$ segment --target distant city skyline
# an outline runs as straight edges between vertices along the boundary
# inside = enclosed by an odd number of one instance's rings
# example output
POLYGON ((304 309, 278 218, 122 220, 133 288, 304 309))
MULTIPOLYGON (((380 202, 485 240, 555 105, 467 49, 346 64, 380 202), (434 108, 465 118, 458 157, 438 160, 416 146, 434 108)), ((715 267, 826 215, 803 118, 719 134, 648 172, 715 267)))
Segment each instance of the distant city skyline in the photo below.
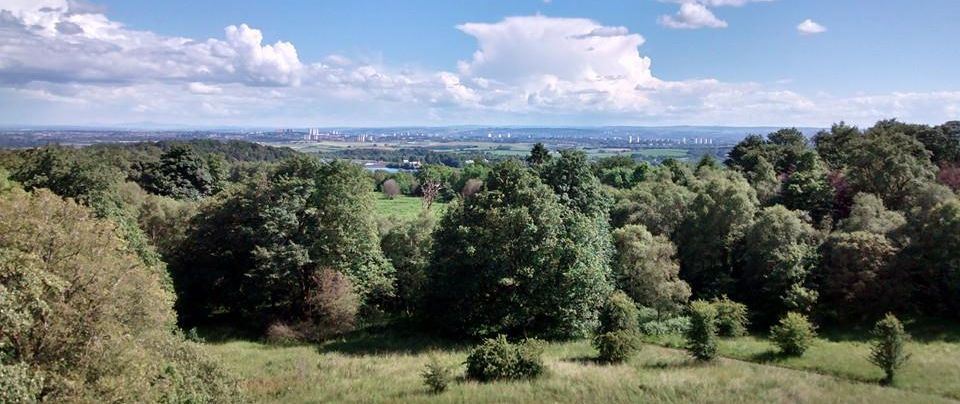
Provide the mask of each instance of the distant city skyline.
POLYGON ((960 35, 960 2, 952 0, 882 0, 867 2, 822 0, 619 0, 591 3, 569 0, 481 1, 445 2, 436 0, 325 2, 186 1, 104 0, 0 0, 0 125, 128 125, 139 122, 205 127, 368 127, 481 125, 504 126, 788 126, 825 127, 842 120, 863 126, 888 118, 931 124, 960 119, 960 48, 954 43, 960 35))

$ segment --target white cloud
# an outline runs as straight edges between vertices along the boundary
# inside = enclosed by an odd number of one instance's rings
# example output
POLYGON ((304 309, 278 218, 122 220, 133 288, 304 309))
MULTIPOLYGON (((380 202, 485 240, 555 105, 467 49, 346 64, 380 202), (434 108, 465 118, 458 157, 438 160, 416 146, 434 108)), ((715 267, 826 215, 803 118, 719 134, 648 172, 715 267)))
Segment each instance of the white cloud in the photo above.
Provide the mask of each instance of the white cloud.
POLYGON ((822 25, 817 23, 810 19, 807 19, 801 23, 797 26, 797 30, 802 34, 806 35, 810 35, 823 33, 827 31, 827 28, 822 25))
MULTIPOLYGON (((712 79, 672 81, 656 78, 651 60, 640 52, 646 39, 624 27, 604 25, 590 19, 537 16, 511 17, 493 23, 465 23, 456 28, 477 40, 477 50, 452 71, 433 71, 359 62, 342 55, 329 55, 312 64, 301 60, 293 43, 282 41, 264 45, 261 31, 243 24, 227 26, 222 38, 194 39, 134 30, 106 17, 101 9, 55 0, 6 2, 0 10, 0 123, 160 122, 247 125, 376 125, 481 123, 518 124, 630 124, 825 125, 838 120, 862 122, 893 116, 926 122, 944 121, 960 109, 960 92, 876 94, 841 97, 819 94, 810 96, 783 89, 779 84, 727 83, 712 79)), ((704 0, 693 5, 705 7, 742 6, 748 0, 704 0)), ((718 24, 688 17, 688 24, 718 24)))
POLYGON ((195 94, 203 94, 207 95, 212 94, 218 94, 222 92, 222 90, 220 87, 207 85, 199 82, 192 82, 187 85, 188 91, 195 94))
POLYGON ((662 25, 672 28, 679 29, 720 28, 724 28, 728 26, 726 22, 716 17, 705 5, 694 2, 687 2, 680 5, 680 10, 674 15, 663 15, 659 17, 658 22, 662 25))

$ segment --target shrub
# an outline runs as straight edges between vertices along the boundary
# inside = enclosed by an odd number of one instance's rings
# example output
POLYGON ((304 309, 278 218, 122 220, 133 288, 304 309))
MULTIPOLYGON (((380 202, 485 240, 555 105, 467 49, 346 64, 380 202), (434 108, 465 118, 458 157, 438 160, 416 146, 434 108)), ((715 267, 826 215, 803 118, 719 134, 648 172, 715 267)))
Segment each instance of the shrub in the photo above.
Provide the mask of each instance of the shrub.
POLYGON ((639 325, 638 320, 639 316, 639 312, 633 300, 622 291, 616 291, 608 297, 608 298, 599 314, 600 327, 597 334, 625 330, 637 330, 639 325))
POLYGON ((533 378, 540 375, 545 370, 542 358, 543 346, 539 340, 528 339, 518 344, 509 343, 503 334, 496 337, 487 339, 470 353, 466 361, 467 369, 466 375, 469 378, 484 382, 495 380, 507 380, 533 378))
POLYGON ((293 344, 301 341, 305 338, 300 331, 282 322, 275 322, 269 326, 265 334, 265 338, 267 342, 275 344, 284 345, 293 344))
POLYGON ((620 362, 626 359, 641 347, 637 333, 639 312, 633 301, 623 292, 617 291, 608 298, 599 315, 600 324, 597 330, 597 334, 593 340, 593 345, 600 353, 599 358, 606 362, 620 362))
POLYGON ((749 323, 747 306, 741 303, 735 302, 725 295, 718 299, 714 299, 711 304, 716 308, 717 316, 717 324, 718 334, 722 336, 735 337, 746 335, 747 327, 749 323))
POLYGON ((613 363, 622 362, 641 349, 642 344, 638 334, 635 330, 622 330, 616 331, 608 332, 595 336, 593 340, 593 345, 599 352, 599 359, 604 362, 613 363))
POLYGON ((383 183, 381 187, 383 192, 389 199, 393 199, 400 194, 400 187, 396 180, 392 179, 388 179, 383 183))
POLYGON ((306 298, 309 322, 313 327, 306 327, 307 335, 312 339, 321 340, 331 336, 348 332, 354 329, 360 304, 359 296, 354 292, 353 284, 347 276, 331 269, 324 269, 312 276, 313 286, 306 298))
POLYGON ((686 333, 687 346, 686 347, 689 353, 698 360, 703 361, 709 361, 714 359, 717 355, 718 348, 716 318, 717 317, 716 308, 708 302, 701 300, 693 301, 689 306, 690 326, 686 333))
POLYGON ((909 336, 905 331, 900 321, 892 314, 887 314, 884 318, 877 322, 873 331, 873 336, 876 338, 872 345, 869 361, 882 369, 885 373, 884 384, 888 384, 893 383, 897 370, 904 365, 910 356, 908 353, 904 352, 905 343, 909 340, 909 336))
MULTIPOLYGON (((123 401, 164 402, 164 397, 191 397, 190 402, 206 402, 228 395, 235 385, 201 349, 175 332, 175 314, 172 309, 173 298, 163 266, 147 264, 118 234, 114 223, 96 218, 87 208, 43 190, 33 192, 13 191, 0 195, 0 291, 0 362, 4 365, 0 379, 0 393, 28 397, 36 391, 37 376, 42 375, 41 397, 48 402, 119 402, 123 401), (170 369, 176 371, 176 377, 168 377, 170 369)), ((17 401, 4 396, 0 402, 17 401)))
POLYGON ((39 395, 43 386, 43 379, 37 375, 33 375, 26 364, 20 363, 21 364, 7 365, 0 364, 0 403, 9 403, 13 404, 38 402, 39 395))
POLYGON ((783 354, 794 356, 800 356, 811 346, 816 336, 815 328, 809 321, 805 315, 794 312, 790 312, 779 321, 779 323, 771 328, 771 337, 778 346, 783 354))
POLYGON ((431 361, 426 365, 425 369, 421 374, 424 382, 430 389, 433 393, 438 394, 446 390, 447 387, 452 378, 452 373, 449 367, 443 365, 435 358, 431 358, 431 361))
POLYGON ((642 335, 658 336, 669 335, 686 334, 692 324, 689 316, 678 316, 663 320, 643 322, 640 327, 640 331, 642 335))

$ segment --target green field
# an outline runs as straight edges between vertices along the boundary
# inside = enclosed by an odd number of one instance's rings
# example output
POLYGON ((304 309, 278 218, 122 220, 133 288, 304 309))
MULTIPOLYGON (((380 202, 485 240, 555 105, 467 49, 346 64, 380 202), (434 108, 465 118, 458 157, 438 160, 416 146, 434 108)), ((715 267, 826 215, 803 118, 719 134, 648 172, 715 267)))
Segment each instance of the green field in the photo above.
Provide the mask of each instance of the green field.
POLYGON ((950 402, 943 397, 809 372, 728 359, 705 365, 692 362, 683 351, 649 345, 624 365, 598 365, 593 359, 596 353, 585 340, 548 344, 545 354, 548 373, 532 381, 478 383, 461 379, 468 347, 445 344, 429 337, 415 335, 397 336, 358 333, 346 338, 317 345, 273 346, 247 341, 208 343, 209 350, 222 360, 229 371, 241 377, 241 386, 248 398, 255 402, 311 403, 332 402, 556 402, 571 403, 594 402, 706 402, 710 403, 781 402, 835 403, 844 402, 896 403, 927 403, 950 402), (433 357, 456 369, 457 378, 445 393, 434 395, 422 383, 420 372, 433 357))
MULTIPOLYGON (((398 220, 411 220, 416 218, 423 209, 422 199, 418 197, 404 196, 398 196, 393 199, 389 199, 381 193, 377 193, 375 203, 375 210, 378 216, 385 218, 390 218, 398 220)), ((431 213, 438 217, 442 214, 446 204, 442 202, 435 202, 431 208, 431 213)))
MULTIPOLYGON (((867 361, 870 348, 869 340, 864 333, 830 334, 826 337, 818 338, 814 345, 801 357, 782 357, 775 346, 763 336, 751 336, 721 339, 720 354, 726 357, 762 364, 806 371, 838 377, 849 381, 876 384, 882 379, 883 374, 881 370, 867 361)), ((922 332, 924 336, 908 343, 907 350, 912 356, 898 374, 895 388, 960 400, 960 334, 951 330, 944 333, 922 332)), ((678 348, 683 346, 683 338, 678 335, 647 337, 648 341, 662 346, 678 348)))

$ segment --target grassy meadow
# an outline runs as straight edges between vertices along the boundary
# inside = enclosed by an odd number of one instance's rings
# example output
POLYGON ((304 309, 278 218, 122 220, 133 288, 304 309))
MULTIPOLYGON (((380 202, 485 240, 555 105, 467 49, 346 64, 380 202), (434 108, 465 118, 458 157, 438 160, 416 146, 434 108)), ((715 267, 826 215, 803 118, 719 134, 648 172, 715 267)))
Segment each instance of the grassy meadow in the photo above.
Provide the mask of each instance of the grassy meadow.
MULTIPOLYGON (((391 200, 381 193, 377 193, 375 201, 375 211, 379 217, 389 219, 403 221, 413 220, 419 215, 423 208, 422 199, 418 197, 399 195, 391 200)), ((447 203, 436 201, 431 208, 431 213, 437 217, 441 216, 447 203)))
MULTIPOLYGON (((860 330, 842 332, 825 331, 802 357, 787 357, 780 355, 777 347, 763 335, 748 336, 733 338, 722 338, 719 347, 720 355, 754 363, 828 375, 854 382, 877 384, 882 378, 883 372, 867 360, 870 350, 870 341, 867 332, 860 330)), ((908 343, 906 350, 912 357, 899 372, 894 387, 898 389, 941 396, 960 401, 960 332, 953 326, 933 327, 914 327, 913 333, 916 337, 908 343)), ((669 335, 658 337, 645 337, 648 342, 666 347, 680 348, 685 344, 681 335, 669 335)))
POLYGON ((315 403, 326 402, 570 402, 697 402, 720 403, 756 402, 798 402, 821 403, 845 402, 896 403, 927 403, 950 402, 947 398, 913 389, 894 388, 818 373, 729 359, 706 365, 693 362, 683 351, 649 344, 627 363, 616 365, 597 364, 594 359, 596 352, 586 340, 548 344, 544 356, 549 371, 540 378, 527 381, 480 383, 462 380, 463 364, 470 347, 450 344, 420 335, 400 336, 359 332, 343 338, 318 345, 273 346, 257 342, 239 340, 208 343, 209 350, 223 361, 228 370, 240 377, 243 392, 253 402, 315 403), (432 394, 422 383, 420 373, 433 357, 455 369, 458 378, 444 393, 432 394))

